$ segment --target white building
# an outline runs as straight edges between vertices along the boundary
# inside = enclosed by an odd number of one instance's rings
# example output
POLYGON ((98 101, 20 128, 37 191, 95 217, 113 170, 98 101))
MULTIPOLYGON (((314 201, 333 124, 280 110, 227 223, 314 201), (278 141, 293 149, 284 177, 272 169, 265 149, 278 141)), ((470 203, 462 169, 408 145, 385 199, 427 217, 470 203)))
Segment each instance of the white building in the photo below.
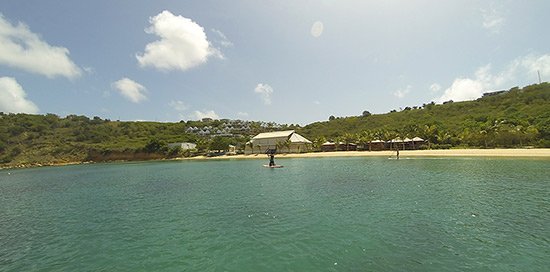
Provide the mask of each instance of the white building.
POLYGON ((169 143, 168 146, 170 148, 179 147, 183 150, 191 150, 196 149, 196 147, 197 145, 193 143, 183 142, 181 143, 169 143))
POLYGON ((312 142, 297 133, 293 130, 286 131, 282 131, 261 133, 253 137, 245 146, 245 154, 263 154, 269 149, 276 149, 278 153, 296 153, 307 152, 311 150, 312 142))

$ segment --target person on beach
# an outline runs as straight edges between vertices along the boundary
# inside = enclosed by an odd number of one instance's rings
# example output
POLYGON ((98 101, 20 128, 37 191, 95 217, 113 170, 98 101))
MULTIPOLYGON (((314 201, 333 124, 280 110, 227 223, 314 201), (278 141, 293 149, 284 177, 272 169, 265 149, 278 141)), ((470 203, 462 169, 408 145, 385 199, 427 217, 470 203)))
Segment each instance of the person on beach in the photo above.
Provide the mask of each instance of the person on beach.
POLYGON ((396 158, 398 161, 399 157, 399 147, 397 147, 396 150, 396 158))

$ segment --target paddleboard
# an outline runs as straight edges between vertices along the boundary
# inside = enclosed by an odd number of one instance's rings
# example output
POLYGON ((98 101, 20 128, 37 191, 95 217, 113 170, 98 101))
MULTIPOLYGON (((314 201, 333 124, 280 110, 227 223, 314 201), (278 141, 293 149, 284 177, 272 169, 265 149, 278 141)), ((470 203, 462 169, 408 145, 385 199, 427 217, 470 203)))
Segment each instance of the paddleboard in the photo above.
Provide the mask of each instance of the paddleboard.
POLYGON ((263 167, 270 168, 283 168, 283 166, 281 165, 277 165, 271 166, 267 165, 263 165, 263 167))

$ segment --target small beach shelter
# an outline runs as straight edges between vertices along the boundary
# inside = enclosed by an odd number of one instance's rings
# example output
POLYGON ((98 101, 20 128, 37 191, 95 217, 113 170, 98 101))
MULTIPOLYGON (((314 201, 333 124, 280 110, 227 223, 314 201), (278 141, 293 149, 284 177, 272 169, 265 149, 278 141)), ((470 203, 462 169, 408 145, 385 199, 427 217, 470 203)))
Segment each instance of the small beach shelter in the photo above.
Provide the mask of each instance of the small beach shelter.
POLYGON ((369 142, 370 150, 379 151, 384 149, 384 146, 385 142, 381 140, 377 139, 369 142))
POLYGON ((326 142, 321 145, 321 150, 322 152, 326 152, 335 151, 336 147, 336 144, 328 141, 326 142))

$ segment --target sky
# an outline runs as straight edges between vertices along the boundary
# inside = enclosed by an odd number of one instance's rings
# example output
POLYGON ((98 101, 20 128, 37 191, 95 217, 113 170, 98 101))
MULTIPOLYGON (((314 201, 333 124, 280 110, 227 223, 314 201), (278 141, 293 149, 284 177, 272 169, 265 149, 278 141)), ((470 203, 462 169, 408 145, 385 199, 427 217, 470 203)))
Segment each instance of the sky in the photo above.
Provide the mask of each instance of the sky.
POLYGON ((495 1, 473 0, 367 0, 191 1, 102 0, 88 1, 50 0, 0 1, 0 112, 97 116, 110 120, 176 122, 182 120, 198 120, 205 117, 263 121, 300 125, 327 120, 329 116, 357 116, 366 110, 374 114, 434 102, 474 100, 485 93, 538 83, 540 77, 542 81, 550 81, 550 15, 550 0, 505 0, 495 1))

